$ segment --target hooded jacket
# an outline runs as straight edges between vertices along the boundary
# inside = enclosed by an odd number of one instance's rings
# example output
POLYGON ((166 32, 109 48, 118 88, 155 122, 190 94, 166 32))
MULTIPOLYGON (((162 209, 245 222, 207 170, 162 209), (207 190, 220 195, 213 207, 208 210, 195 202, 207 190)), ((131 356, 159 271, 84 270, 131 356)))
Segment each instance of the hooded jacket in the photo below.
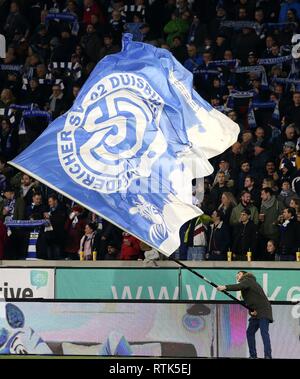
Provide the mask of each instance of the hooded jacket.
POLYGON ((261 286, 257 282, 255 276, 251 273, 245 273, 238 284, 226 285, 226 291, 241 291, 242 297, 246 305, 257 312, 257 316, 254 318, 260 319, 265 318, 272 322, 273 322, 272 307, 261 286))
POLYGON ((279 234, 279 230, 277 224, 277 220, 279 215, 280 215, 284 208, 283 204, 277 200, 275 196, 271 196, 270 201, 262 201, 260 212, 265 215, 264 222, 261 223, 260 228, 260 232, 265 238, 278 240, 279 234))

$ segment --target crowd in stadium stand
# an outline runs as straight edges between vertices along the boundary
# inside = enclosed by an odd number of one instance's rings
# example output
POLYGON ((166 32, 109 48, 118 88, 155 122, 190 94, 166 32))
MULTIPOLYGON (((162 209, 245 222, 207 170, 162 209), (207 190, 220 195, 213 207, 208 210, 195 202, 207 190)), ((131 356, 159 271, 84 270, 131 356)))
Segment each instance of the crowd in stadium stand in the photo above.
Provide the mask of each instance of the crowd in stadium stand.
POLYGON ((197 260, 226 260, 229 254, 232 260, 246 260, 251 251, 251 260, 295 260, 300 243, 300 61, 291 57, 293 35, 300 33, 300 2, 296 0, 128 0, 22 0, 14 1, 0 0, 0 33, 6 36, 6 56, 0 63, 0 259, 23 259, 27 257, 31 231, 27 228, 6 226, 13 220, 50 220, 47 224, 37 229, 36 254, 41 259, 90 259, 96 250, 98 260, 114 260, 161 259, 158 253, 133 237, 23 173, 17 171, 7 163, 37 138, 52 120, 64 113, 70 108, 80 89, 99 60, 108 55, 120 51, 122 32, 131 32, 135 39, 169 50, 193 74, 195 90, 209 103, 238 123, 240 130, 238 141, 222 155, 210 160, 216 171, 204 180, 205 195, 201 204, 194 195, 194 203, 204 211, 203 215, 183 225, 180 232, 181 245, 175 256, 180 259, 197 260))

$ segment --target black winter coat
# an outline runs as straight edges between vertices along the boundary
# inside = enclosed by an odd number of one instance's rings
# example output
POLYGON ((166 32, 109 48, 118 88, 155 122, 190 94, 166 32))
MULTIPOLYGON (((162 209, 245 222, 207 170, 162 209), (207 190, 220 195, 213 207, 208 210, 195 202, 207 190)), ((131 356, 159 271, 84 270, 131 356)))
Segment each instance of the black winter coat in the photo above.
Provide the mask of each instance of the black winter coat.
POLYGON ((215 228, 211 224, 208 233, 208 252, 210 253, 214 251, 218 251, 223 255, 227 252, 230 245, 230 232, 229 228, 224 222, 220 222, 218 226, 215 228))
POLYGON ((253 253, 256 249, 257 239, 257 227, 253 222, 252 220, 249 220, 247 224, 239 223, 234 229, 234 240, 232 249, 234 254, 241 255, 246 255, 246 254, 249 250, 253 253))
POLYGON ((272 308, 270 303, 264 292, 262 287, 257 283, 254 275, 250 273, 245 273, 241 280, 238 284, 226 285, 226 291, 241 291, 242 297, 248 307, 253 310, 257 311, 257 316, 254 317, 259 319, 266 318, 272 322, 273 322, 272 308))
POLYGON ((50 241, 54 242, 58 244, 62 244, 64 241, 65 237, 65 233, 64 228, 66 217, 66 213, 63 207, 59 205, 58 205, 56 209, 51 211, 50 220, 53 231, 46 232, 48 237, 48 241, 50 241))
POLYGON ((300 223, 297 221, 292 219, 287 225, 286 227, 280 226, 280 234, 279 253, 283 255, 295 255, 296 252, 300 246, 300 223))

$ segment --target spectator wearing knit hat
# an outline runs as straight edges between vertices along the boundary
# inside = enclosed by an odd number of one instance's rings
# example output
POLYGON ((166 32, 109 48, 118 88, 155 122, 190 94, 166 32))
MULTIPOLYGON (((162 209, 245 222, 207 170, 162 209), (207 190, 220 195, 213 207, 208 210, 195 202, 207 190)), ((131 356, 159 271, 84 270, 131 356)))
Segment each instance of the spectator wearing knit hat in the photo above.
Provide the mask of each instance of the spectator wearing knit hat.
POLYGON ((290 160, 293 166, 296 167, 296 150, 295 152, 296 147, 294 142, 292 141, 286 141, 283 146, 283 151, 281 155, 280 154, 281 160, 286 159, 290 160))
POLYGON ((274 143, 272 147, 274 154, 278 156, 282 153, 283 149, 283 146, 285 142, 292 142, 296 144, 297 140, 296 125, 294 124, 289 124, 284 130, 274 141, 274 143))
POLYGON ((296 174, 296 169, 291 160, 287 158, 283 158, 280 163, 279 170, 279 177, 280 183, 283 183, 283 181, 287 180, 290 182, 292 182, 296 174))
POLYGON ((277 197, 277 199, 281 202, 282 202, 285 207, 289 207, 291 203, 291 201, 295 201, 293 200, 297 199, 297 195, 292 189, 292 187, 290 181, 286 180, 282 182, 280 193, 277 197))

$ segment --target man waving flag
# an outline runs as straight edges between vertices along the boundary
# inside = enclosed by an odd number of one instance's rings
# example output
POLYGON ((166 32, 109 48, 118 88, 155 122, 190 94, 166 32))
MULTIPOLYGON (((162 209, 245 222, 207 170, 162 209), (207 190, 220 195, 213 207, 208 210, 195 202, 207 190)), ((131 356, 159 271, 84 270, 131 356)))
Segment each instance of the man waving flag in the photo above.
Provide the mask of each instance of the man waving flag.
POLYGON ((174 252, 179 245, 179 228, 185 222, 201 214, 201 210, 192 204, 192 178, 202 178, 212 173, 213 169, 208 159, 221 153, 236 141, 239 129, 235 123, 204 101, 192 88, 192 75, 167 51, 139 42, 133 42, 130 34, 124 34, 121 53, 107 56, 99 62, 84 85, 70 110, 55 120, 35 142, 10 163, 16 167, 113 223, 168 256, 174 252))

